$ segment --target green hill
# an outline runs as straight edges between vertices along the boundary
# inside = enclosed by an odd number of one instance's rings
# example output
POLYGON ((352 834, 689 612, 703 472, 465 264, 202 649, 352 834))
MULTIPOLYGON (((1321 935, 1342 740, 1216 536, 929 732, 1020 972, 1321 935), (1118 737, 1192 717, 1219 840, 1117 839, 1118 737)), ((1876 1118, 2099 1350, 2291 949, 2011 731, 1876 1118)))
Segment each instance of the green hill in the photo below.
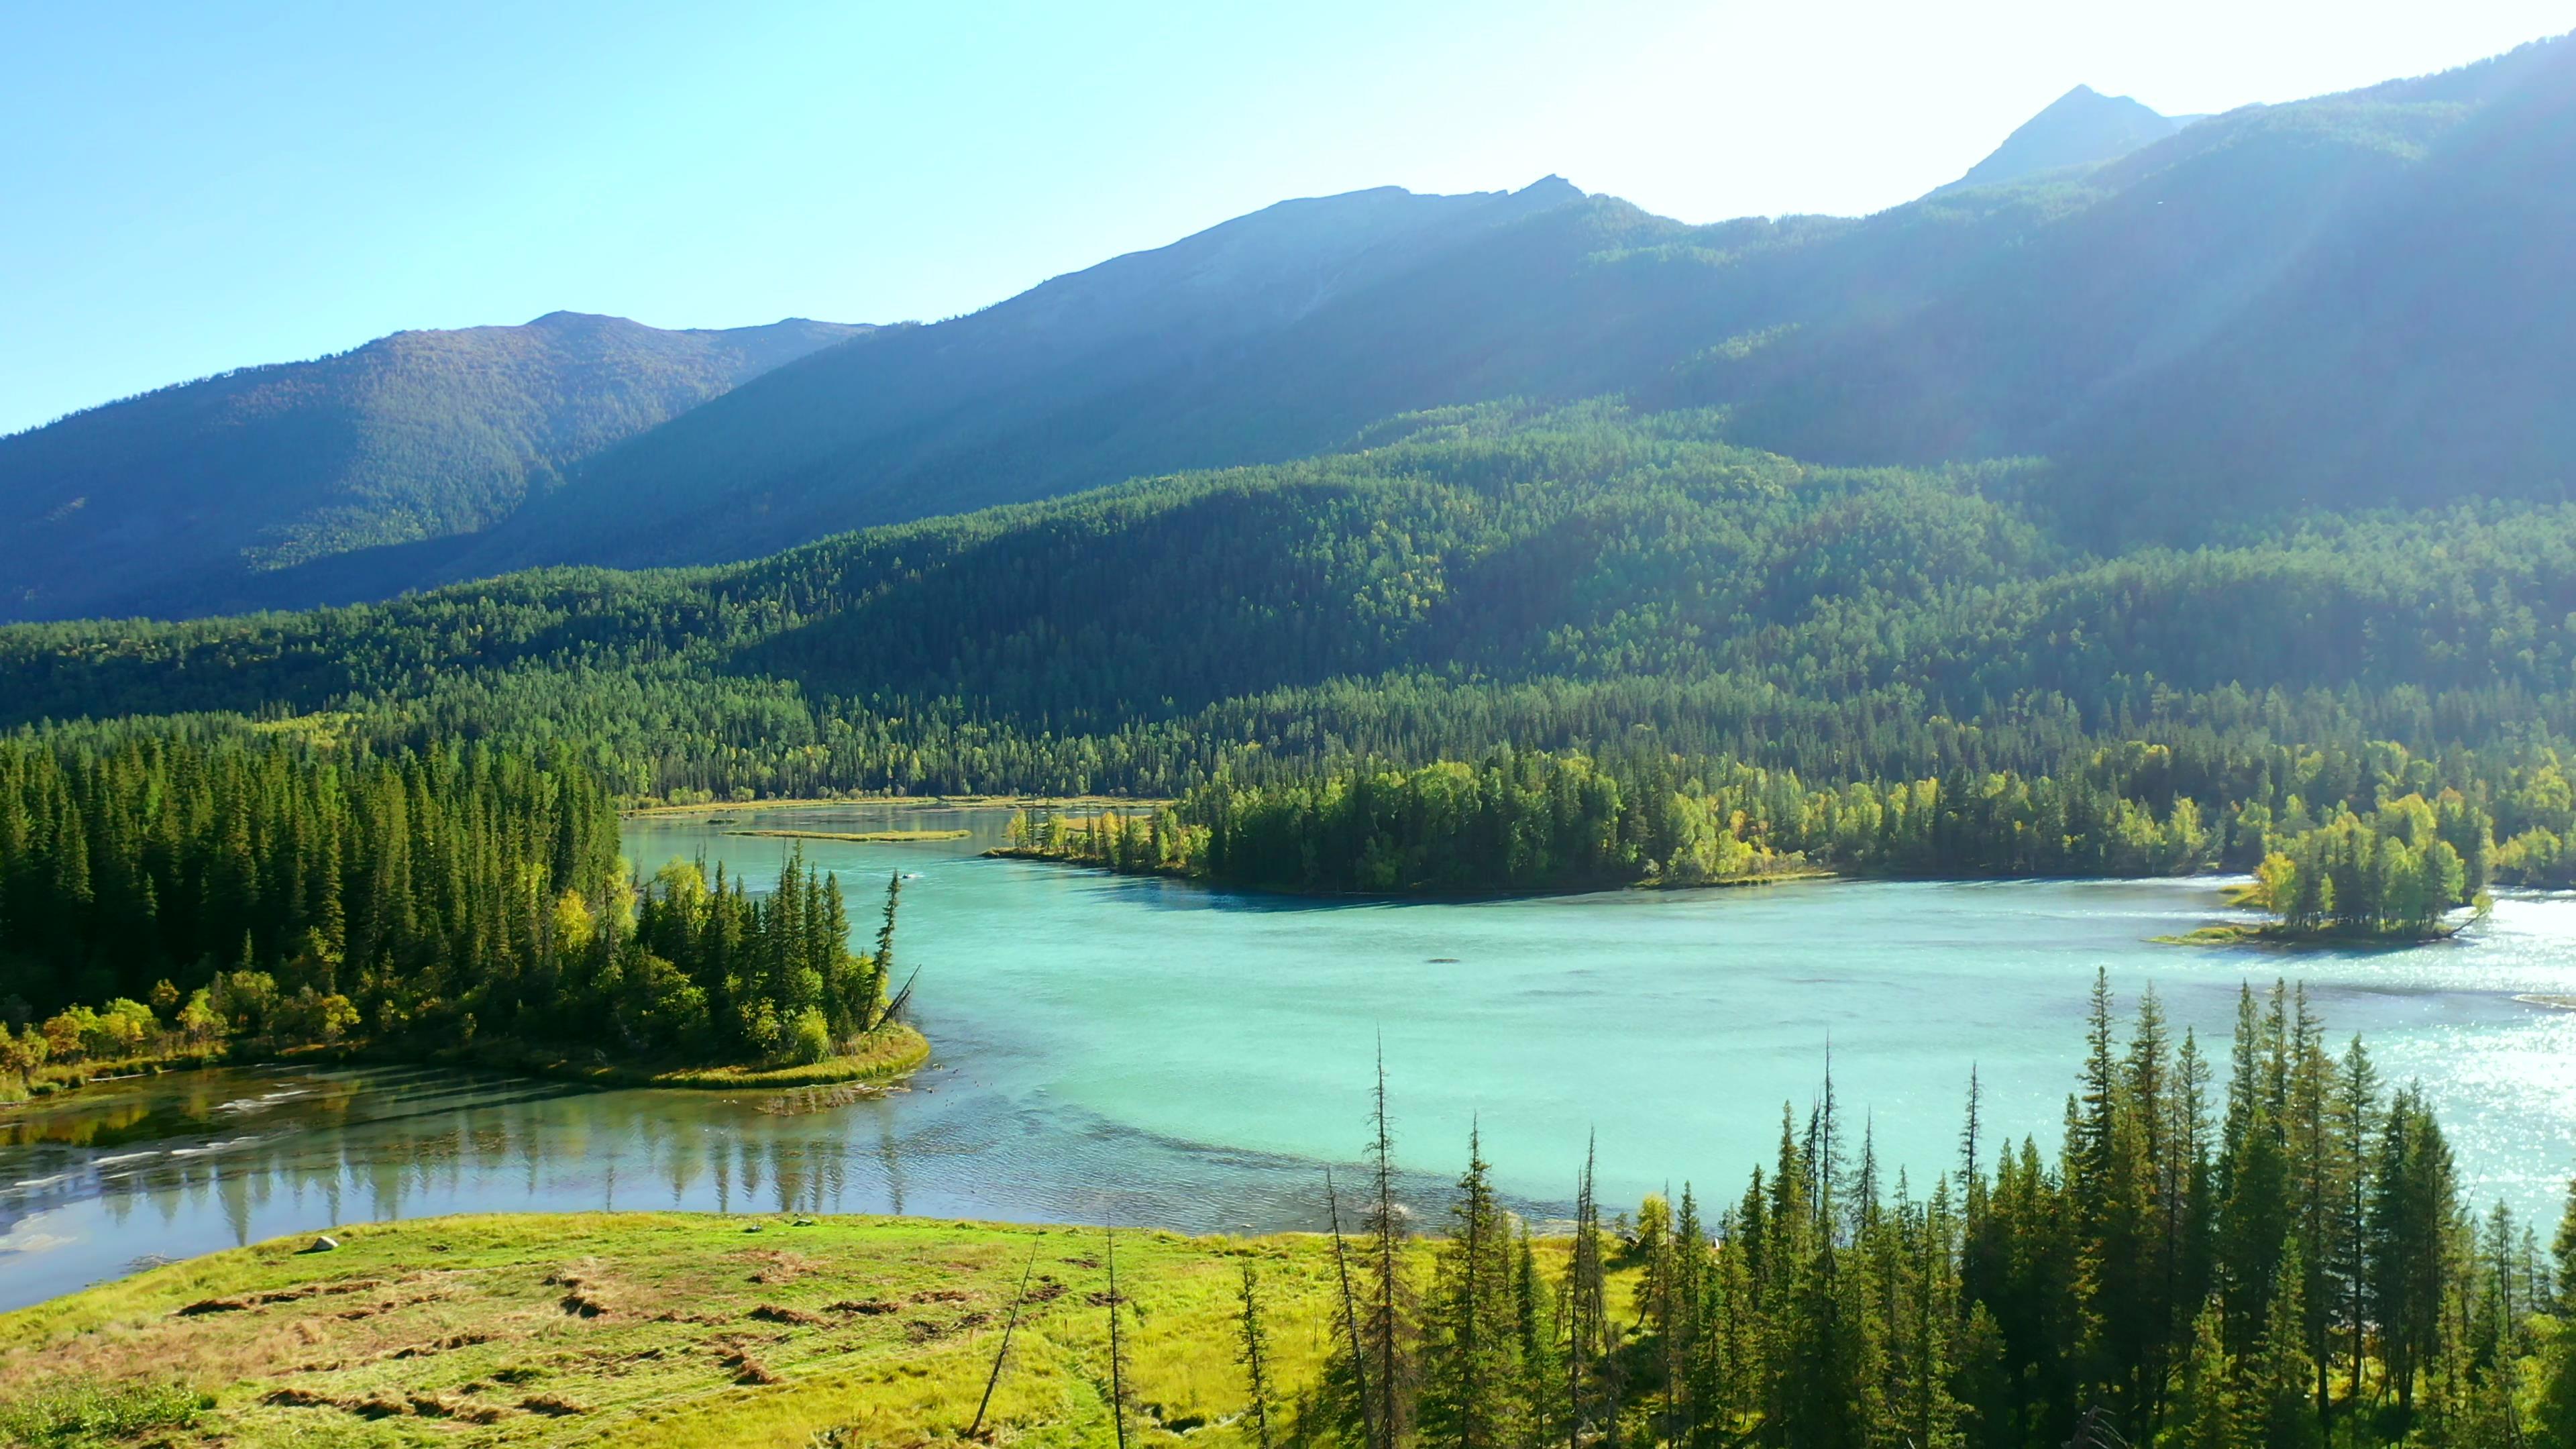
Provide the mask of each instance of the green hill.
MULTIPOLYGON (((2523 502, 2313 522, 2226 547, 2099 554, 2059 544, 2033 518, 2056 478, 2041 464, 1929 470, 1822 468, 1724 443, 1715 417, 1590 406, 1532 416, 1494 407, 1412 418, 1345 455, 1139 482, 1068 498, 849 534, 746 565, 663 571, 539 570, 372 606, 186 622, 32 625, 0 630, 0 724, 206 711, 314 718, 304 727, 422 745, 468 737, 578 742, 627 794, 678 799, 859 789, 1178 792, 1222 772, 1252 780, 1351 756, 1394 762, 1471 757, 1493 748, 1656 748, 1792 769, 1813 780, 1927 777, 1954 770, 2057 773, 2139 740, 2176 753, 2163 789, 2232 797, 2287 768, 2282 747, 2331 747, 2359 762, 2382 739, 2430 758, 2476 749, 2472 773, 2526 769, 2526 752, 2576 735, 2576 508, 2523 502)), ((2332 790, 2369 804, 2364 772, 2332 790)))
POLYGON ((774 367, 867 330, 798 320, 731 331, 665 331, 614 318, 554 313, 523 326, 398 333, 332 358, 240 370, 109 404, 0 441, 0 610, 23 617, 135 612, 203 613, 265 600, 302 603, 375 593, 370 569, 352 570, 336 587, 302 588, 295 568, 361 550, 481 530, 557 484, 578 461, 774 367))

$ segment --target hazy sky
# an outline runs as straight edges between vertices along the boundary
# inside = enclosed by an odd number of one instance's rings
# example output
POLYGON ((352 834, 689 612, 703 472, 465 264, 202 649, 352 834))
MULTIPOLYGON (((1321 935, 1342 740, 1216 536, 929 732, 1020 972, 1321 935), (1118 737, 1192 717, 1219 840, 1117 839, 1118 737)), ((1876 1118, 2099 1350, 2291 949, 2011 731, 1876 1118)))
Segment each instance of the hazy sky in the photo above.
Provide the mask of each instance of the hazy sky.
POLYGON ((662 326, 733 326, 798 315, 860 322, 950 316, 1123 251, 1153 246, 1276 200, 1388 184, 1441 192, 1516 187, 1551 172, 1682 219, 1881 209, 1958 175, 2027 116, 2079 81, 2175 114, 2287 99, 2460 64, 2576 24, 2569 1, 2169 0, 2160 5, 1789 0, 1236 4, 592 3, 220 5, 0 0, 0 431, 224 367, 338 351, 394 329, 521 321, 556 308, 617 313, 662 326))

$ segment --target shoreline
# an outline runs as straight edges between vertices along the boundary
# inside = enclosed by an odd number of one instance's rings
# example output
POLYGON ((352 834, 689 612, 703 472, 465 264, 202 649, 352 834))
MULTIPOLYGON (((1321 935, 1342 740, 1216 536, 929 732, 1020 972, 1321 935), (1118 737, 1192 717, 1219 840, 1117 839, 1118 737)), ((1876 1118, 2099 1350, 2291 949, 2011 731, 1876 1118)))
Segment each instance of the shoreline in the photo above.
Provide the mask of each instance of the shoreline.
POLYGON ((906 1022, 881 1027, 859 1052, 801 1066, 759 1067, 731 1064, 656 1067, 624 1063, 579 1064, 562 1048, 507 1039, 423 1052, 385 1050, 366 1042, 294 1047, 274 1051, 201 1053, 141 1063, 131 1061, 99 1064, 101 1071, 90 1074, 85 1063, 39 1092, 31 1081, 26 1097, 0 1101, 2 1111, 77 1093, 85 1088, 196 1070, 255 1067, 267 1063, 336 1065, 360 1062, 421 1065, 574 1082, 606 1089, 777 1091, 829 1086, 891 1087, 929 1064, 934 1050, 926 1035, 906 1022))
POLYGON ((846 843, 909 843, 970 839, 973 832, 963 829, 935 830, 895 830, 864 832, 837 832, 776 829, 732 829, 722 832, 729 837, 773 838, 828 841, 846 843))
POLYGON ((2456 940, 2469 924, 2449 925, 2425 935, 2392 935, 2326 931, 2295 932, 2274 926, 2237 923, 2212 923, 2179 935, 2161 935, 2147 938, 2148 943, 2189 947, 2217 947, 2246 946, 2288 951, 2328 948, 2371 950, 2400 950, 2456 940))
POLYGON ((621 819, 679 818, 702 814, 879 806, 914 809, 988 809, 1077 806, 1153 809, 1177 803, 1171 797, 1137 797, 1094 795, 1056 796, 1026 794, 948 795, 879 794, 842 797, 795 797, 741 801, 626 806, 617 812, 621 819))
POLYGON ((1426 903, 1540 899, 1632 891, 1674 893, 1698 890, 1729 890, 1782 884, 1860 879, 1822 867, 1687 883, 1668 883, 1650 879, 1621 883, 1522 890, 1505 889, 1473 892, 1327 891, 1214 880, 1193 874, 1184 867, 1162 866, 1147 870, 1122 870, 1113 866, 1031 847, 999 846, 980 852, 977 858, 1020 861, 1093 871, 1110 876, 1175 880, 1214 891, 1232 891, 1304 900, 1426 903))

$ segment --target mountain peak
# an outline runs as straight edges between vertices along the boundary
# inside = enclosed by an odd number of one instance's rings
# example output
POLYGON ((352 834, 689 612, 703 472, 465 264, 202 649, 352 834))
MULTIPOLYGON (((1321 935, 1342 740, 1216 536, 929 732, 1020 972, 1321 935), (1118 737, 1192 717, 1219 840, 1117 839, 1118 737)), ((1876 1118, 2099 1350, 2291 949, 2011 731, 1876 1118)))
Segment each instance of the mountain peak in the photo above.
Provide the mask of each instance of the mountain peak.
POLYGON ((2052 171, 2097 165, 2119 158, 2176 132, 2190 119, 2164 116, 2128 96, 2108 96, 2079 83, 2016 129, 1989 155, 1943 191, 2008 182, 2052 171))

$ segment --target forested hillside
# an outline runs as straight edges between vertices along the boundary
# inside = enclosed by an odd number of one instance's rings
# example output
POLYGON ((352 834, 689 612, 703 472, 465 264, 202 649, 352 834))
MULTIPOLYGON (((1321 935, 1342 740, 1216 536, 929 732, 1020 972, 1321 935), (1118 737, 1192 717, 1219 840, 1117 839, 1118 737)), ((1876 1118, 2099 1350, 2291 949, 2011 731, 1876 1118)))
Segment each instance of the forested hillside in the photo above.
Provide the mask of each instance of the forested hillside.
POLYGON ((573 464, 759 374, 867 329, 798 320, 730 331, 662 331, 617 318, 554 313, 523 326, 403 332, 329 358, 240 370, 105 405, 0 440, 0 617, 209 613, 261 603, 296 605, 381 595, 380 562, 352 571, 325 562, 357 550, 435 540, 484 528, 556 485, 573 464))
MULTIPOLYGON (((1819 468, 1722 442, 1717 418, 1590 406, 1548 413, 1486 407, 1407 419, 1358 452, 1269 467, 1172 476, 1060 500, 847 535, 751 565, 659 572, 541 571, 368 607, 169 624, 43 624, 0 631, 0 695, 10 724, 198 712, 309 716, 312 727, 396 748, 475 738, 574 742, 622 796, 680 800, 861 790, 1182 793, 1215 781, 1309 787, 1315 774, 1476 760, 1498 748, 1589 753, 1656 811, 1688 779, 1712 790, 1738 766, 1783 773, 1728 838, 1787 852, 1836 835, 1778 793, 1932 790, 1935 817, 1987 821, 1884 856, 1883 869, 1969 873, 2160 868, 2123 843, 2123 801, 2158 835, 2187 798, 2208 836, 2173 860, 2253 866, 2267 843, 2397 797, 2461 790, 2492 820, 2508 868, 2555 881, 2576 822, 2556 751, 2576 728, 2576 506, 2520 502, 2323 520, 2229 547, 2077 553, 2029 520, 2051 477, 2041 464, 1929 471, 1819 468), (2105 833, 2085 847, 1998 841, 2033 799, 2094 813, 2105 833)), ((1668 826, 1639 827, 1659 869, 1676 847, 1668 826)))

